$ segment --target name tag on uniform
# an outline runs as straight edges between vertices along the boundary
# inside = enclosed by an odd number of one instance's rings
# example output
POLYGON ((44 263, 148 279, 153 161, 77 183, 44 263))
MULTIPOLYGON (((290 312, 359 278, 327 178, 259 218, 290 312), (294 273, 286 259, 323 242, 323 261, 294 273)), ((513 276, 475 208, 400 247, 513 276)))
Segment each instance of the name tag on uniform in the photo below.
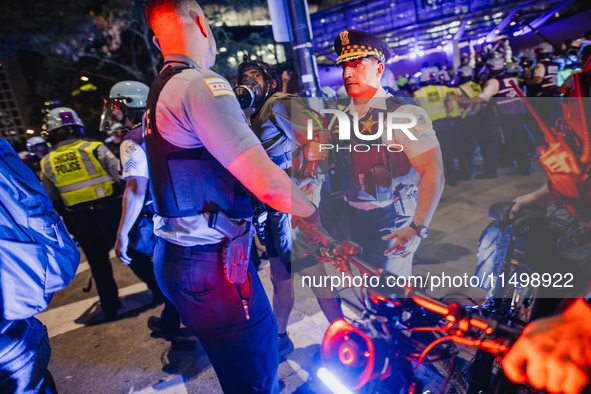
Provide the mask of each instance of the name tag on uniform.
POLYGON ((204 80, 205 84, 206 84, 214 96, 227 95, 235 96, 232 88, 228 82, 221 78, 209 78, 204 80))

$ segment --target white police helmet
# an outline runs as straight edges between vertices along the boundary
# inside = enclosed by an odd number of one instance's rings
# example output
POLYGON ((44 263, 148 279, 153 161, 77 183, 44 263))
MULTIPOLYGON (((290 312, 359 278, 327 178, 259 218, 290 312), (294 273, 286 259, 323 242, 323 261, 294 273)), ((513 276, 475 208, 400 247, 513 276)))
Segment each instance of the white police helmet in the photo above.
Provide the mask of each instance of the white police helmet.
POLYGON ((28 140, 26 144, 27 149, 29 152, 33 152, 34 147, 38 145, 44 144, 45 146, 47 143, 47 142, 44 138, 37 136, 36 136, 29 139, 28 140))
POLYGON ((550 43, 546 42, 542 42, 536 47, 536 51, 537 53, 546 54, 550 54, 554 52, 554 48, 553 47, 550 43))
POLYGON ((64 107, 58 107, 49 111, 45 119, 45 123, 41 132, 41 137, 42 137, 52 144, 57 143, 72 135, 76 135, 80 136, 84 134, 83 123, 75 111, 70 108, 64 107))
POLYGON ((439 71, 437 68, 433 67, 426 67, 421 71, 420 78, 420 82, 423 83, 431 82, 436 81, 438 77, 439 71))
POLYGON ((115 84, 111 89, 109 98, 104 100, 103 113, 100 125, 100 131, 110 134, 114 131, 116 123, 125 124, 125 118, 129 119, 131 123, 136 124, 140 122, 144 110, 146 106, 149 92, 149 87, 142 82, 134 81, 123 81, 115 84))
POLYGON ((474 75, 474 71, 473 67, 466 65, 459 67, 458 74, 459 76, 465 78, 469 78, 473 76, 474 75))
POLYGON ((493 58, 488 60, 488 66, 491 71, 502 71, 505 67, 506 64, 504 59, 502 58, 493 58))
POLYGON ((507 74, 514 75, 519 75, 522 73, 523 69, 519 63, 515 62, 510 62, 506 64, 505 71, 507 74))
POLYGON ((148 86, 141 82, 135 81, 123 81, 117 83, 111 88, 109 96, 110 99, 115 99, 119 100, 129 108, 145 108, 146 106, 149 90, 148 86))

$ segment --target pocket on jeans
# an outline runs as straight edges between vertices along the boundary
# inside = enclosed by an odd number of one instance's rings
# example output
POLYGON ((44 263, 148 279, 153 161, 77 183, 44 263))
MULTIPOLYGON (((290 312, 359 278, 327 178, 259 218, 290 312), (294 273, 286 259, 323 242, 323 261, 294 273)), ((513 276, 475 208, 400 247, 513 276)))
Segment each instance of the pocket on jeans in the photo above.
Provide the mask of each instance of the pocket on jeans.
POLYGON ((197 300, 201 297, 206 295, 212 292, 215 288, 215 284, 211 282, 205 281, 196 282, 180 281, 174 281, 173 285, 176 291, 177 291, 186 297, 192 299, 197 300))
POLYGON ((268 309, 246 323, 237 326, 216 330, 221 342, 227 369, 232 371, 234 378, 234 383, 242 387, 254 387, 259 382, 277 372, 279 358, 277 344, 277 338, 274 321, 268 309))

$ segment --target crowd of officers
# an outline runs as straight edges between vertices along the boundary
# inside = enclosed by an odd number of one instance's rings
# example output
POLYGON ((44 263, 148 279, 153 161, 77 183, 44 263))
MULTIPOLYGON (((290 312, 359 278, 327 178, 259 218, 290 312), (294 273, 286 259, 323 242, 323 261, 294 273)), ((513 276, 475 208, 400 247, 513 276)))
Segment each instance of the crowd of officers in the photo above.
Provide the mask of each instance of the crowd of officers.
MULTIPOLYGON (((537 156, 536 147, 541 141, 541 133, 533 117, 525 110, 511 81, 516 85, 547 123, 552 125, 559 116, 559 106, 557 101, 549 99, 566 95, 573 87, 571 75, 585 63, 591 53, 591 30, 585 37, 575 41, 569 39, 556 47, 544 41, 533 50, 526 51, 514 57, 507 39, 498 41, 494 46, 486 43, 480 51, 475 51, 471 43, 469 52, 461 54, 461 65, 456 73, 437 63, 430 67, 426 62, 416 75, 400 75, 397 79, 391 69, 386 68, 382 77, 382 86, 396 97, 413 102, 425 109, 433 122, 442 150, 447 185, 455 186, 459 179, 485 179, 496 178, 498 168, 517 166, 516 174, 527 176, 530 172, 529 158, 537 156), (475 174, 474 155, 479 151, 483 160, 483 170, 475 174), (454 157, 459 161, 459 173, 455 170, 454 157)), ((326 97, 347 97, 343 87, 336 90, 330 87, 324 87, 323 92, 326 97)))
MULTIPOLYGON (((294 128, 293 96, 281 92, 281 81, 268 64, 246 58, 237 71, 236 90, 224 79, 210 70, 215 61, 216 43, 201 8, 194 2, 146 1, 145 11, 166 64, 151 88, 138 81, 125 81, 115 84, 105 102, 100 128, 111 135, 109 147, 100 142, 84 140, 84 125, 74 110, 62 106, 49 111, 43 139, 31 139, 31 167, 41 173, 42 185, 64 217, 87 257, 97 288, 105 320, 114 320, 121 306, 109 258, 110 248, 151 288, 155 302, 166 301, 162 317, 149 320, 148 326, 168 336, 177 334, 181 322, 201 340, 226 393, 278 392, 277 370, 279 357, 294 349, 285 329, 293 304, 291 276, 295 271, 314 276, 326 276, 323 266, 308 255, 318 250, 304 230, 320 225, 320 218, 330 227, 332 210, 322 205, 332 198, 322 183, 331 164, 319 145, 328 141, 334 130, 316 129, 313 141, 305 139, 305 131, 294 128), (216 230, 214 212, 222 212, 238 224, 253 220, 253 200, 256 208, 263 207, 265 226, 262 236, 270 262, 274 291, 272 310, 253 265, 249 264, 244 282, 229 280, 224 260, 231 253, 228 245, 233 240, 216 230), (248 123, 242 109, 252 107, 248 123), (47 142, 51 142, 53 150, 47 153, 47 142)), ((428 235, 428 226, 442 192, 444 181, 453 186, 458 182, 453 156, 458 156, 463 178, 470 179, 473 174, 473 136, 478 141, 484 161, 484 171, 477 178, 496 178, 502 139, 508 143, 521 175, 530 174, 525 112, 510 81, 516 81, 530 96, 559 95, 558 64, 550 59, 551 51, 542 45, 535 51, 538 62, 529 78, 493 50, 480 71, 467 63, 461 67, 452 83, 442 70, 424 67, 417 88, 413 79, 407 79, 392 96, 385 88, 392 76, 385 66, 392 55, 386 42, 358 30, 345 30, 334 40, 346 92, 353 100, 345 112, 352 120, 355 111, 365 132, 375 133, 373 117, 380 110, 414 113, 420 121, 411 131, 420 142, 408 145, 404 155, 375 155, 371 163, 356 156, 331 158, 351 161, 350 187, 343 194, 351 224, 350 237, 364 247, 364 260, 404 276, 412 273, 412 257, 421 239, 428 235), (495 106, 486 105, 491 97, 500 98, 495 106), (368 99, 381 98, 380 104, 368 99)), ((340 308, 327 288, 314 288, 320 307, 330 322, 340 318, 340 308)), ((237 255, 248 258, 251 248, 249 243, 237 255)))

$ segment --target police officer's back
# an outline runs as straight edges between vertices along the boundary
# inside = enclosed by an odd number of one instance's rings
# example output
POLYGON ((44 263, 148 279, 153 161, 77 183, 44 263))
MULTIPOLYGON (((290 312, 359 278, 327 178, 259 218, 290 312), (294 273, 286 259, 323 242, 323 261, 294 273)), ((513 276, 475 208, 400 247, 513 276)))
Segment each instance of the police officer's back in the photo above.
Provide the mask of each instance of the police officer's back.
POLYGON ((57 148, 42 159, 41 164, 43 172, 42 184, 48 195, 53 201, 61 199, 74 221, 77 237, 90 265, 100 299, 105 318, 113 319, 121 306, 109 259, 109 252, 114 244, 118 223, 121 213, 120 189, 118 183, 118 159, 100 142, 83 140, 83 124, 76 112, 69 108, 61 107, 52 110, 47 114, 45 136, 57 148))

